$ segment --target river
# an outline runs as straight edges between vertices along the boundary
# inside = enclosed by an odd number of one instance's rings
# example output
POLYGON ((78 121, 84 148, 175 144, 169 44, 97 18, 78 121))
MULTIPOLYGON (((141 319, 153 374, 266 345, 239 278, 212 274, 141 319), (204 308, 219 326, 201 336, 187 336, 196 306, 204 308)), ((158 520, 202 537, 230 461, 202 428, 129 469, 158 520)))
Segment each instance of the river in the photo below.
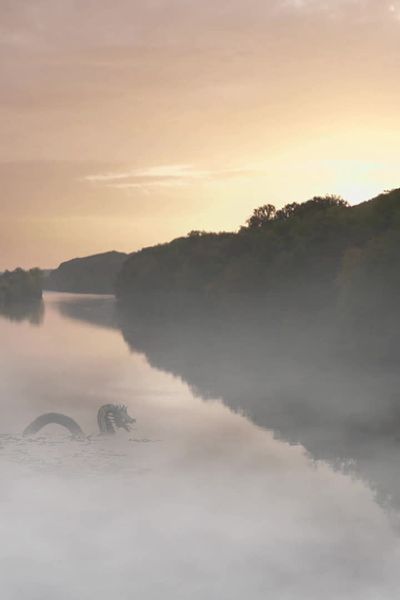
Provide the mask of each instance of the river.
MULTIPOLYGON (((292 368, 289 375, 274 378, 248 358, 252 351, 247 339, 245 353, 229 339, 220 346, 220 331, 206 336, 204 325, 192 329, 139 320, 129 326, 117 316, 113 298, 47 293, 43 309, 24 314, 0 316, 0 468, 2 472, 0 498, 0 593, 4 600, 87 600, 91 599, 201 600, 293 600, 392 599, 398 595, 400 550, 396 474, 400 456, 399 443, 386 424, 373 427, 365 416, 365 405, 355 404, 349 412, 314 401, 313 394, 323 395, 320 383, 312 388, 310 371, 292 368), (98 436, 96 416, 98 408, 105 403, 124 404, 137 422, 133 430, 110 437, 98 436), (89 437, 75 441, 60 427, 53 424, 29 439, 20 434, 39 413, 62 412, 74 418, 89 437), (284 387, 292 391, 296 380, 300 397, 312 398, 294 409, 284 387)), ((357 377, 343 375, 331 382, 325 373, 322 377, 328 395, 360 394, 357 377)), ((375 377, 362 383, 370 391, 375 377)))

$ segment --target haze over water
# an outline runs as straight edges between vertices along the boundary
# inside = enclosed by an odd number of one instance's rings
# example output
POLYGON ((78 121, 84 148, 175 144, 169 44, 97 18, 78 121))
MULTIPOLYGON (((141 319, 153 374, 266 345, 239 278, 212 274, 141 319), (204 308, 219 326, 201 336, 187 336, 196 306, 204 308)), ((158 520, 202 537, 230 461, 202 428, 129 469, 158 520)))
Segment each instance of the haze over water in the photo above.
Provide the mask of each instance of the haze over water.
MULTIPOLYGON (((393 599, 399 586, 398 563, 400 556, 397 504, 381 500, 366 476, 350 464, 333 469, 333 461, 315 461, 300 443, 292 445, 246 418, 246 397, 239 412, 232 411, 224 398, 202 399, 179 377, 153 368, 144 355, 129 349, 116 325, 112 298, 46 294, 43 321, 37 324, 0 317, 1 411, 0 463, 2 476, 1 507, 0 596, 8 600, 76 600, 139 597, 149 599, 291 599, 393 599), (109 438, 95 436, 97 407, 107 402, 127 404, 129 413, 138 420, 134 431, 109 438), (73 441, 56 425, 43 430, 36 438, 22 439, 21 432, 32 419, 46 411, 62 412, 74 418, 91 437, 83 441, 73 441)), ((385 470, 385 465, 371 454, 369 466, 385 470)), ((305 435, 299 423, 298 437, 305 435)), ((270 393, 266 376, 265 395, 270 393)), ((188 348, 187 363, 192 359, 188 348)))

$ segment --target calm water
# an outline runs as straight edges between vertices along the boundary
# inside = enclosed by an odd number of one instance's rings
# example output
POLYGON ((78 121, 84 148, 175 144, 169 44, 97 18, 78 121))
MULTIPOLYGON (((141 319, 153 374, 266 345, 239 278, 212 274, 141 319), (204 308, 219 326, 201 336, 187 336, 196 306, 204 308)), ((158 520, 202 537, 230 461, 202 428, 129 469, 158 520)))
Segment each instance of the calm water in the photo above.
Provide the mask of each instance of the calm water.
MULTIPOLYGON (((208 333, 202 323, 196 330, 153 321, 128 324, 116 315, 112 298, 47 294, 44 314, 0 317, 0 406, 2 413, 0 433, 1 490, 0 495, 0 594, 5 600, 168 599, 236 600, 294 599, 392 599, 398 596, 400 551, 398 519, 397 485, 400 445, 391 428, 394 418, 366 417, 375 405, 380 380, 394 381, 396 374, 365 375, 323 372, 318 380, 312 371, 292 365, 272 375, 250 355, 257 340, 221 340, 221 332, 208 333), (44 411, 62 412, 76 419, 88 435, 97 433, 96 413, 100 404, 123 403, 137 420, 135 430, 108 439, 93 435, 85 441, 72 441, 63 430, 52 425, 30 440, 19 435, 28 423, 44 411), (293 408, 293 389, 299 403, 293 408)), ((391 395, 381 402, 390 416, 391 395)))

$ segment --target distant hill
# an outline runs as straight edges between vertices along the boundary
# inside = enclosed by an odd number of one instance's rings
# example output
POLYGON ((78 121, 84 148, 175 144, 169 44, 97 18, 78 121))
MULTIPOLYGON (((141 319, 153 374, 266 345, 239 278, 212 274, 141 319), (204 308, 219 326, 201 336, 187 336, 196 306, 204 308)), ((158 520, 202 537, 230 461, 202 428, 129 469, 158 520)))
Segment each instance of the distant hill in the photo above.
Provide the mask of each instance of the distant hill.
POLYGON ((82 293, 110 294, 114 292, 114 287, 117 275, 128 256, 127 254, 115 251, 108 252, 80 258, 77 258, 61 263, 58 268, 50 272, 45 282, 45 289, 54 291, 82 293))

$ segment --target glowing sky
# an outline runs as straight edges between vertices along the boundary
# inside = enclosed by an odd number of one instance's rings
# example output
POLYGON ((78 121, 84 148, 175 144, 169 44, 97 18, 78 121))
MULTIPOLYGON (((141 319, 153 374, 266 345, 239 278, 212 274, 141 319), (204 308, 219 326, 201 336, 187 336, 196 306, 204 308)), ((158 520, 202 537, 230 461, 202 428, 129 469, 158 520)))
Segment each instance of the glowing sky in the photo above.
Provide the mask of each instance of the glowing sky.
POLYGON ((185 234, 192 229, 231 230, 243 223, 254 207, 269 201, 278 205, 326 193, 337 193, 356 203, 386 189, 399 186, 400 77, 400 1, 391 0, 55 0, 0 0, 0 183, 0 269, 18 266, 54 266, 64 259, 110 249, 129 251, 185 234))

